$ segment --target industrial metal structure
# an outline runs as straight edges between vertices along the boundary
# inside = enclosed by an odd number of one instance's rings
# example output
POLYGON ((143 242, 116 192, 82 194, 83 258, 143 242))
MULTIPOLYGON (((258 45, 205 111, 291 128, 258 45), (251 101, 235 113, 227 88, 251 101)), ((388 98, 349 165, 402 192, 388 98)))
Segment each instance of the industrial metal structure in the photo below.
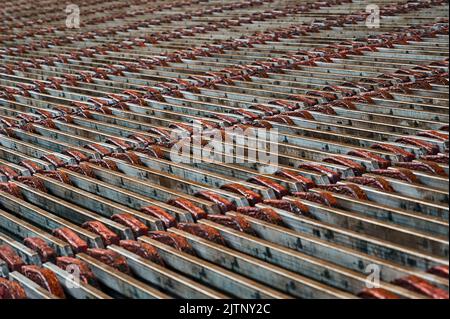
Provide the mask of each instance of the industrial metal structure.
POLYGON ((449 195, 448 136, 448 0, 387 1, 334 0, 330 1, 258 0, 129 0, 74 0, 72 5, 53 0, 4 0, 0 12, 0 298, 138 298, 448 298, 449 195))

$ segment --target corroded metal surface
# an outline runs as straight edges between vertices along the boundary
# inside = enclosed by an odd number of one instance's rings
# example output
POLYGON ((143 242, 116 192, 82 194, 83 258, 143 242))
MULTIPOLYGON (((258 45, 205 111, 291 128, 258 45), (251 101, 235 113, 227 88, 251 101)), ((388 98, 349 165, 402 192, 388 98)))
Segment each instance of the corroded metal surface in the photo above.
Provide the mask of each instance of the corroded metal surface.
MULTIPOLYGON (((26 0, 4 2, 0 27, 0 247, 10 247, 24 262, 53 272, 68 298, 357 298, 370 296, 374 277, 384 297, 415 298, 448 298, 448 256, 449 252, 448 177, 448 2, 439 0, 401 1, 377 1, 381 21, 372 20, 370 1, 333 0, 324 2, 280 0, 78 1, 75 7, 51 0, 38 0, 31 9, 26 0), (98 281, 77 283, 77 274, 63 268, 56 257, 74 257, 89 268, 98 281), (432 294, 399 284, 399 279, 412 277, 437 291, 432 294), (38 237, 56 254, 50 261, 25 239, 38 237), (91 249, 115 255, 115 261, 96 259, 91 249), (86 243, 84 249, 60 235, 59 230, 70 231, 73 240, 86 243), (125 249, 130 242, 154 257, 125 249), (113 262, 129 265, 126 271, 113 262)), ((0 276, 21 284, 29 298, 51 299, 55 296, 16 269, 0 253, 0 276)))

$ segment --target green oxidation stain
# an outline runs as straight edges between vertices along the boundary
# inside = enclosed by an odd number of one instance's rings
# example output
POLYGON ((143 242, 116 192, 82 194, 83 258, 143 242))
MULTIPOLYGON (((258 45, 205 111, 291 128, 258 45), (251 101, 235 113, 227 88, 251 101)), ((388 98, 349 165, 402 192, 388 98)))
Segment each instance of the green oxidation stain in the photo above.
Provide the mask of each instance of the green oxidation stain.
POLYGON ((296 242, 297 251, 298 250, 303 250, 303 247, 302 242, 300 238, 298 238, 296 242))
POLYGON ((392 221, 393 221, 393 216, 391 212, 389 212, 387 216, 387 220, 392 221))
POLYGON ((316 229, 313 229, 313 232, 314 236, 319 237, 317 238, 321 238, 321 234, 320 230, 316 229))
POLYGON ((422 210, 421 205, 420 204, 416 204, 414 208, 414 211, 421 212, 422 210))
POLYGON ((325 233, 325 238, 328 240, 332 240, 334 237, 334 233, 330 230, 326 230, 325 233))
POLYGON ((331 275, 328 269, 325 269, 322 274, 322 278, 323 277, 327 279, 330 279, 331 277, 331 275))
POLYGON ((421 243, 424 249, 425 248, 430 248, 430 246, 428 240, 424 239, 421 241, 421 243))
POLYGON ((239 269, 240 267, 237 259, 235 258, 233 258, 233 260, 231 264, 231 268, 234 270, 235 269, 239 269))
POLYGON ((289 281, 287 285, 287 289, 288 291, 291 290, 296 290, 297 288, 296 283, 293 281, 289 281))
POLYGON ((170 280, 166 282, 166 286, 173 289, 175 288, 174 283, 173 284, 172 280, 170 280))
POLYGON ((269 247, 266 247, 265 249, 265 253, 263 254, 267 257, 265 258, 272 259, 272 257, 273 257, 269 247))
POLYGON ((413 267, 417 266, 417 261, 413 259, 407 258, 407 263, 408 265, 413 267))
POLYGON ((344 280, 342 281, 343 289, 348 289, 350 286, 348 281, 346 280, 344 280))
POLYGON ((364 230, 364 226, 362 221, 358 221, 358 223, 356 225, 356 229, 360 230, 358 231, 362 231, 364 230))
POLYGON ((357 247, 359 251, 366 253, 368 253, 368 243, 364 241, 360 241, 362 242, 358 243, 357 247))
POLYGON ((202 268, 200 272, 199 270, 199 276, 202 278, 207 278, 207 275, 204 268, 202 268))
POLYGON ((261 299, 262 297, 260 293, 259 292, 255 292, 253 295, 253 298, 256 299, 261 299))
POLYGON ((362 270, 365 269, 365 266, 363 261, 361 260, 359 260, 358 263, 358 268, 362 270))

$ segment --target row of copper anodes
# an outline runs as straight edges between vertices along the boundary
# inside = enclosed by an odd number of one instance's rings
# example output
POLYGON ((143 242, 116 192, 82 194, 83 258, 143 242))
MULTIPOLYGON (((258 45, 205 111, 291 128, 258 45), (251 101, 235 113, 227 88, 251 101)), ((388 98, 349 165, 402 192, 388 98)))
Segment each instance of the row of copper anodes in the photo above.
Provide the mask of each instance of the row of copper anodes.
POLYGON ((448 5, 446 1, 419 1, 415 3, 380 1, 381 21, 372 20, 365 4, 355 1, 175 1, 80 1, 79 29, 67 25, 66 4, 50 0, 40 0, 32 15, 27 1, 6 1, 0 31, 0 298, 164 298, 384 298, 448 298, 448 5), (248 141, 277 134, 276 148, 266 150, 277 162, 249 161, 245 156, 255 151, 256 144, 245 145, 243 154, 235 142, 240 134, 231 127, 253 134, 248 141), (214 134, 229 137, 211 159, 200 156, 214 134), (192 146, 181 162, 173 159, 173 150, 192 146), (367 283, 375 268, 380 284, 374 288, 367 283), (210 133, 198 139, 196 127, 210 133), (79 276, 72 282, 74 269, 79 276), (225 161, 231 154, 234 162, 225 161))

